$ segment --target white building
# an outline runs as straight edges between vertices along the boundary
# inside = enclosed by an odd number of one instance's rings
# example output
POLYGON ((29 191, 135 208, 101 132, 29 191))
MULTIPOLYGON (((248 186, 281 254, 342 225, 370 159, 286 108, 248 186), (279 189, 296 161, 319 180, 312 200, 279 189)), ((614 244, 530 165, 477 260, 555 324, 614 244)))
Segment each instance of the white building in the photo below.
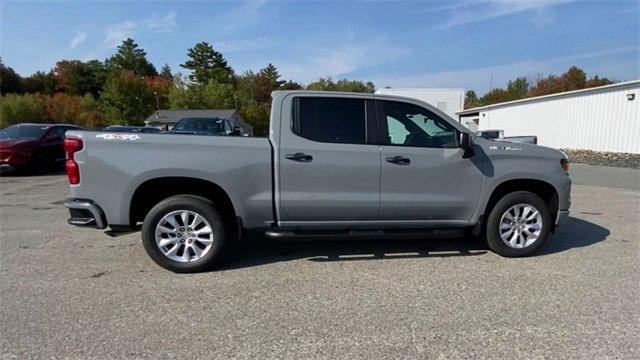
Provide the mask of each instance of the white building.
POLYGON ((555 148, 567 148, 611 152, 640 153, 640 79, 610 85, 555 94, 524 99, 474 108, 458 112, 460 122, 473 130, 503 129, 506 136, 515 136, 538 135, 538 144, 555 148))
POLYGON ((425 102, 437 108, 455 119, 459 118, 456 114, 464 109, 464 89, 439 89, 417 88, 383 88, 375 91, 376 94, 393 95, 417 99, 425 102))

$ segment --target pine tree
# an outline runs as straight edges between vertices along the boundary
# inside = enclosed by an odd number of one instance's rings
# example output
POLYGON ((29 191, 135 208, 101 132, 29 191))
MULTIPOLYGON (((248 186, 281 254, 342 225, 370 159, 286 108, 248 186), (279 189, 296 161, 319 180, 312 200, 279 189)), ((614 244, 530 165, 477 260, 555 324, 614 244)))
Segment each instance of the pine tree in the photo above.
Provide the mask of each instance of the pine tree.
POLYGON ((476 92, 473 90, 469 90, 465 93, 464 108, 466 109, 476 107, 480 105, 476 92))
POLYGON ((156 76, 157 72, 154 66, 147 60, 145 51, 138 46, 133 39, 127 37, 118 48, 117 52, 105 61, 107 67, 111 70, 128 70, 139 76, 156 76))
POLYGON ((279 80, 280 76, 276 67, 271 63, 269 63, 266 68, 262 69, 260 73, 268 82, 272 90, 280 88, 286 81, 279 80))
POLYGON ((171 69, 168 64, 165 63, 163 67, 161 69, 160 76, 170 79, 173 79, 173 75, 171 71, 171 69))
POLYGON ((210 81, 226 84, 231 84, 233 81, 233 71, 221 53, 214 50, 212 46, 205 42, 197 43, 193 48, 188 49, 187 55, 190 59, 179 66, 192 71, 188 78, 193 82, 201 84, 206 84, 210 81))

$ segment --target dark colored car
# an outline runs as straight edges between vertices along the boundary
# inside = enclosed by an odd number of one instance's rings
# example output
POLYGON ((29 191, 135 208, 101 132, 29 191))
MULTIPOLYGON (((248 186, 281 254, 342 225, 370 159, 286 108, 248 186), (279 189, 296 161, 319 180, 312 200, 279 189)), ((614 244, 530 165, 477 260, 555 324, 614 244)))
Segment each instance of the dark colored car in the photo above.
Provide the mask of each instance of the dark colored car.
POLYGON ((242 128, 238 126, 232 119, 214 118, 197 118, 192 117, 181 119, 168 133, 181 134, 208 135, 242 135, 242 128))
POLYGON ((0 168, 10 167, 17 171, 24 171, 41 174, 64 164, 65 158, 65 154, 63 144, 64 135, 67 130, 78 130, 83 128, 78 126, 65 124, 39 124, 24 123, 6 127, 0 131, 0 168))
POLYGON ((117 125, 113 125, 111 126, 106 127, 102 130, 113 132, 128 132, 151 133, 158 133, 162 132, 162 130, 157 128, 152 127, 130 126, 117 125))

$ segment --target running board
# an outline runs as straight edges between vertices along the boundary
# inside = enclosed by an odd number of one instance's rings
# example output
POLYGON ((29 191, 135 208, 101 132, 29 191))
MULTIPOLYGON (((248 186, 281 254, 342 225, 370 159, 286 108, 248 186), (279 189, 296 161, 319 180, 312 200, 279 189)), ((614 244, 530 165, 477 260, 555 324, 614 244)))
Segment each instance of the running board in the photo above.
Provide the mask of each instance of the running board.
POLYGON ((265 236, 274 240, 291 241, 302 240, 300 241, 315 240, 356 239, 423 239, 446 238, 455 238, 463 235, 464 229, 385 229, 373 230, 369 229, 349 230, 287 230, 281 229, 279 230, 269 230, 265 232, 265 236))

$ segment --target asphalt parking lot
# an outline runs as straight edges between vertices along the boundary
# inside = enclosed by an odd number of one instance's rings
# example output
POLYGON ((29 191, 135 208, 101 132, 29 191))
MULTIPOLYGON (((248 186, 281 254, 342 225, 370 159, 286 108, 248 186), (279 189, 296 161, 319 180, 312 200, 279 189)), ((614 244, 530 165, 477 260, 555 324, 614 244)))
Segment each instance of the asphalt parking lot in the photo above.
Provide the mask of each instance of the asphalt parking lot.
POLYGON ((112 238, 99 231, 66 225, 67 212, 62 203, 67 196, 66 176, 0 177, 0 229, 1 357, 8 358, 296 358, 640 358, 640 258, 638 228, 640 217, 640 171, 575 165, 572 217, 550 240, 538 256, 520 259, 501 258, 470 239, 392 240, 343 242, 276 243, 250 238, 218 271, 188 275, 173 274, 155 265, 144 253, 138 233, 112 238))

